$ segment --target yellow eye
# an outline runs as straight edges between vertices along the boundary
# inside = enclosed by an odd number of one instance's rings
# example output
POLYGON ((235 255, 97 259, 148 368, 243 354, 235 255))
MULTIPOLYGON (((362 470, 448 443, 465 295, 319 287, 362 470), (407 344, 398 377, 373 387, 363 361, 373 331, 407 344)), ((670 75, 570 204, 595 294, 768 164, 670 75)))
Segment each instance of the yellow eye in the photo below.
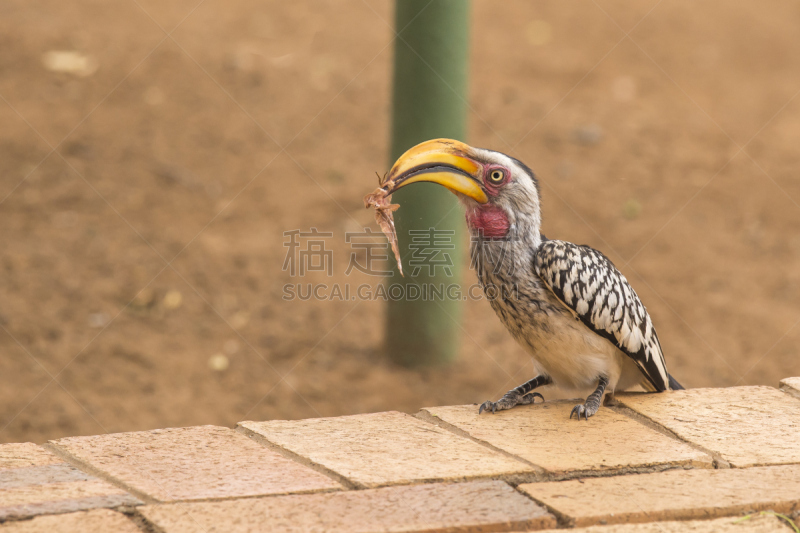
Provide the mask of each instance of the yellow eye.
POLYGON ((499 170, 500 169, 496 169, 491 171, 489 175, 489 179, 491 182, 496 184, 502 182, 505 176, 504 175, 503 171, 499 170))

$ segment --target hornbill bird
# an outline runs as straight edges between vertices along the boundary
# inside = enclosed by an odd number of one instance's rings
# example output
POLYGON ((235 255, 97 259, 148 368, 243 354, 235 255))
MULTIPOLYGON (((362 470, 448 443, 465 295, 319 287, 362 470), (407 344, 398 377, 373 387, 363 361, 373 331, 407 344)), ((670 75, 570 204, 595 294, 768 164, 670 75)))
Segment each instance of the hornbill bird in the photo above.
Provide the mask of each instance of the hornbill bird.
POLYGON ((436 182, 455 193, 466 209, 466 221, 471 234, 471 257, 480 282, 497 315, 512 335, 533 358, 538 376, 508 392, 496 402, 485 401, 478 412, 503 410, 544 397, 533 389, 550 383, 573 390, 595 388, 583 404, 576 405, 569 416, 588 419, 599 409, 604 392, 624 390, 638 384, 653 392, 684 388, 668 373, 660 344, 650 316, 633 288, 607 257, 590 247, 547 238, 541 234, 541 198, 537 179, 531 169, 517 159, 495 151, 474 148, 456 140, 436 139, 412 147, 398 159, 388 174, 383 188, 389 193, 415 182, 436 182))

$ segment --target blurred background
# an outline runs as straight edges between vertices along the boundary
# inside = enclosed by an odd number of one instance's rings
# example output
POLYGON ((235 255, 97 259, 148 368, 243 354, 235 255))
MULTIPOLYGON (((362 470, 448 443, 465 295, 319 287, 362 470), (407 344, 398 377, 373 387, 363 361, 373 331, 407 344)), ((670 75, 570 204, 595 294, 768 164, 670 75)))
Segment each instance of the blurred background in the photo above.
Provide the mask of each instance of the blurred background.
MULTIPOLYGON (((310 272, 308 283, 377 284, 381 280, 356 272, 345 275, 349 253, 344 233, 376 226, 361 199, 388 168, 394 4, 386 0, 316 1, 83 0, 72 2, 4 0, 0 10, 0 441, 41 441, 64 436, 204 424, 234 425, 239 420, 330 416, 392 409, 413 412, 421 406, 483 402, 532 377, 531 359, 508 335, 486 301, 466 301, 458 360, 450 365, 409 370, 392 363, 383 352, 384 301, 284 301, 286 230, 331 232, 332 273, 310 272)), ((789 0, 766 3, 674 0, 561 2, 472 1, 467 140, 473 145, 507 152, 537 171, 542 185, 545 235, 599 248, 626 274, 653 316, 671 372, 687 387, 776 384, 780 378, 800 374, 800 39, 800 5, 789 0)))

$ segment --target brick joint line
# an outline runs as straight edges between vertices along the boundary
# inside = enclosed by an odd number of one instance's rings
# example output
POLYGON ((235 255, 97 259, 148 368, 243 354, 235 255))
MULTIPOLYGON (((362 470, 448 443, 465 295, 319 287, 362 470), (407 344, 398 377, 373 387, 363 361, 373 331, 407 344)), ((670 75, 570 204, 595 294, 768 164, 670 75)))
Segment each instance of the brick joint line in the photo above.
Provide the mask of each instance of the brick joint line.
POLYGON ((95 467, 89 463, 75 456, 65 449, 51 442, 40 445, 44 448, 73 466, 84 472, 100 479, 132 495, 147 504, 161 503, 160 501, 137 489, 127 484, 121 480, 95 467))
MULTIPOLYGON (((499 479, 508 483, 516 489, 520 484, 529 483, 572 480, 576 479, 596 477, 610 477, 634 474, 641 474, 661 472, 670 470, 691 469, 698 468, 693 465, 669 464, 661 464, 638 466, 625 466, 610 468, 575 470, 571 470, 564 472, 551 472, 547 469, 475 437, 464 430, 422 410, 415 415, 415 418, 434 424, 459 436, 467 438, 480 445, 511 458, 529 465, 536 469, 536 473, 527 475, 523 474, 491 476, 491 479, 499 479)), ((636 422, 652 429, 658 429, 643 421, 633 418, 636 422)), ((697 446, 691 446, 711 456, 711 453, 697 446)), ((664 434, 682 442, 677 436, 668 433, 664 434)))
POLYGON ((574 527, 574 519, 552 506, 522 490, 517 486, 513 486, 514 490, 545 509, 549 513, 555 517, 558 525, 558 529, 570 529, 574 527))
MULTIPOLYGON (((234 429, 238 432, 270 450, 275 452, 286 458, 311 469, 326 476, 343 485, 346 489, 355 490, 360 490, 368 488, 324 466, 314 462, 296 453, 270 441, 263 436, 241 425, 237 425, 234 429)), ((333 492, 331 491, 316 491, 319 492, 333 492)))
POLYGON ((535 469, 535 473, 527 475, 524 474, 505 476, 509 478, 525 478, 526 480, 511 484, 516 487, 519 483, 535 482, 547 479, 548 472, 542 467, 523 458, 501 449, 487 442, 477 438, 471 435, 466 431, 435 416, 427 412, 424 409, 412 416, 425 422, 430 423, 448 431, 460 437, 466 438, 480 445, 505 456, 528 465, 535 469))
POLYGON ((126 508, 122 508, 117 510, 125 515, 129 520, 133 522, 138 529, 144 533, 167 533, 161 528, 147 519, 146 517, 139 512, 137 507, 130 507, 126 508))
POLYGON ((604 405, 609 408, 632 419, 633 420, 670 438, 676 440, 708 455, 712 458, 714 469, 726 469, 731 468, 730 463, 723 458, 720 454, 687 440, 681 437, 671 430, 665 427, 648 417, 620 404, 616 400, 612 400, 604 405))

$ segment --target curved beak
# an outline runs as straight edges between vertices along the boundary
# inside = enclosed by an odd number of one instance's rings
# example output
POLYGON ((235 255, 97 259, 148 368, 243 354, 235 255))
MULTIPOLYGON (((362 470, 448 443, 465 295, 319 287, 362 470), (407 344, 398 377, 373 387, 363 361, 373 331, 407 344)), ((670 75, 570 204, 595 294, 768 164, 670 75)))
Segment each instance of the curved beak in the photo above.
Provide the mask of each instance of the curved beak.
POLYGON ((383 187, 390 194, 407 185, 419 182, 428 182, 440 184, 455 193, 459 193, 483 204, 488 202, 488 198, 481 185, 479 177, 483 167, 467 155, 471 150, 468 145, 451 139, 436 139, 421 143, 405 152, 395 163, 389 173, 383 187))

